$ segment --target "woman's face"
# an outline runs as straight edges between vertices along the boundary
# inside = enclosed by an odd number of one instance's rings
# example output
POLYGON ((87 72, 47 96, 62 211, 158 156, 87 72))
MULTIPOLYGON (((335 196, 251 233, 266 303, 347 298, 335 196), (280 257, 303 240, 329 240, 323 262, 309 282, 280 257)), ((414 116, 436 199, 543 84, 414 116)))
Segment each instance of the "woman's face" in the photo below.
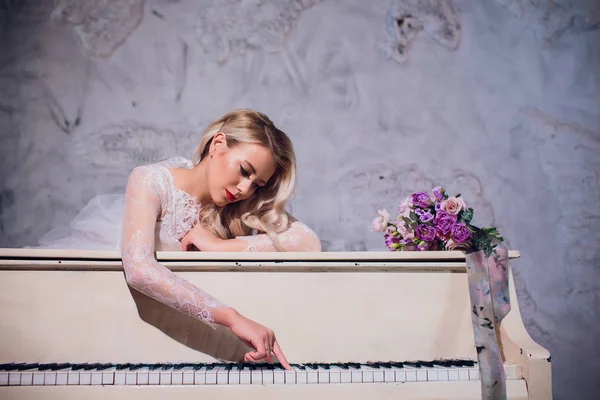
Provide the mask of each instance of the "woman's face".
POLYGON ((207 169, 209 190, 213 202, 218 206, 247 199, 260 187, 266 185, 276 171, 276 164, 270 151, 261 145, 250 143, 242 143, 232 147, 227 146, 224 133, 217 133, 211 142, 209 165, 207 169))

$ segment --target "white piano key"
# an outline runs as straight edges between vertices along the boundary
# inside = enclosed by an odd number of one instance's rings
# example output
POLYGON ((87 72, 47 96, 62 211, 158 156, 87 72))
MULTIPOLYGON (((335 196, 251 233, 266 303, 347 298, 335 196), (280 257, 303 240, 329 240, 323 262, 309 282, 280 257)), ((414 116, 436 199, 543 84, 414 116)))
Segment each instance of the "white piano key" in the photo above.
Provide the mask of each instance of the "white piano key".
POLYGON ((240 385, 248 385, 252 383, 251 375, 251 371, 249 367, 245 366, 240 372, 240 385))
POLYGON ((9 381, 9 372, 0 372, 0 386, 7 386, 9 381))
POLYGON ((102 373, 102 385, 114 385, 114 377, 116 369, 116 367, 111 367, 111 368, 103 370, 102 373))
POLYGON ((132 370, 128 370, 125 374, 125 384, 128 385, 135 385, 139 384, 137 382, 138 373, 136 371, 132 370))
POLYGON ((215 382, 219 385, 225 385, 229 384, 229 376, 230 370, 228 370, 224 367, 219 367, 216 372, 217 374, 217 382, 215 382))
POLYGON ((438 381, 448 381, 449 379, 448 373, 448 369, 446 368, 439 368, 438 371, 437 375, 438 381))
POLYGON ((102 385, 102 381, 103 373, 102 371, 93 370, 92 372, 91 370, 91 385, 102 385))
POLYGON ((205 384, 210 385, 216 385, 217 383, 217 371, 218 371, 220 367, 214 367, 210 369, 207 368, 206 373, 206 379, 205 384))
POLYGON ((426 382, 428 378, 427 371, 427 369, 422 367, 416 369, 416 380, 419 382, 426 382))
POLYGON ((120 371, 115 371, 114 376, 114 385, 123 386, 121 385, 126 385, 126 372, 123 370, 118 370, 120 371))
POLYGON ((149 374, 150 372, 149 367, 145 366, 144 367, 137 369, 136 377, 137 385, 148 385, 149 383, 149 374))
POLYGON ((354 368, 350 368, 351 374, 351 382, 354 383, 362 383, 363 381, 363 375, 361 369, 354 368))
POLYGON ((374 368, 373 374, 374 382, 376 383, 380 383, 384 382, 384 370, 381 368, 376 368, 375 370, 374 368))
POLYGON ((304 369, 302 369, 297 367, 293 367, 295 371, 296 379, 296 384, 306 384, 307 382, 307 371, 304 369))
POLYGON ((341 380, 342 368, 338 366, 330 366, 329 379, 329 380, 331 384, 337 383, 341 383, 341 380))
POLYGON ((417 380, 417 369, 414 367, 406 366, 404 367, 406 378, 406 382, 416 382, 417 380))
POLYGON ((45 371, 44 374, 44 385, 47 386, 51 386, 56 385, 56 372, 54 371, 45 371))
POLYGON ((307 383, 310 384, 317 384, 318 382, 318 370, 310 367, 306 366, 307 379, 307 383))
POLYGON ((276 368, 273 372, 274 385, 275 384, 284 384, 285 382, 285 375, 286 371, 285 370, 280 368, 276 368))
MULTIPOLYGON (((81 371, 79 375, 79 385, 91 385, 91 372, 89 371, 81 371)), ((35 373, 34 376, 35 378, 35 373)))
POLYGON ((67 385, 68 383, 68 370, 64 370, 62 371, 57 371, 56 374, 56 385, 67 385))
POLYGON ((459 380, 469 380, 469 369, 465 367, 461 367, 458 369, 459 375, 459 380))
POLYGON ((206 383, 206 374, 207 370, 206 366, 203 366, 197 370, 195 370, 194 377, 194 384, 197 385, 205 385, 206 383))
POLYGON ((171 377, 172 385, 182 385, 183 383, 183 371, 179 370, 176 370, 171 373, 171 377))
POLYGON ((285 383, 288 384, 296 384, 296 371, 294 370, 287 370, 284 372, 285 378, 285 383))
POLYGON ((160 370, 154 369, 149 369, 148 374, 148 385, 160 385, 160 370))
POLYGON ((406 370, 403 368, 395 368, 395 382, 402 382, 402 383, 407 381, 406 374, 406 370))
POLYGON ((383 368, 384 382, 388 383, 389 382, 395 382, 395 372, 393 368, 383 368))
POLYGON ((8 375, 8 380, 7 384, 10 386, 20 386, 21 382, 21 372, 10 372, 8 375))
POLYGON ((251 371, 251 383, 254 385, 259 384, 257 385, 262 385, 263 381, 263 377, 262 370, 261 368, 257 366, 254 370, 251 371))
POLYGON ((362 382, 365 383, 373 383, 374 381, 374 375, 373 368, 369 366, 365 365, 361 365, 362 375, 362 382))
POLYGON ((475 368, 469 368, 469 380, 480 380, 480 372, 478 367, 473 367, 475 368))
POLYGON ((459 379, 459 372, 457 368, 456 367, 452 367, 448 369, 448 380, 451 381, 458 381, 459 379))
POLYGON ((322 367, 318 367, 317 374, 318 372, 318 383, 321 384, 329 384, 330 382, 330 370, 322 367))
POLYGON ((232 385, 239 385, 240 383, 240 374, 242 369, 238 366, 233 366, 231 370, 229 372, 229 384, 232 385))
POLYGON ((33 372, 22 372, 21 375, 21 381, 20 385, 23 386, 29 386, 33 384, 33 372))
POLYGON ((438 381, 438 369, 434 368, 427 368, 426 371, 426 380, 429 381, 438 381))
POLYGON ((194 376, 195 370, 191 367, 187 367, 183 369, 182 374, 182 384, 185 385, 193 385, 194 383, 194 376))
POLYGON ((352 381, 352 370, 348 368, 341 368, 340 371, 340 383, 351 383, 352 381))
POLYGON ((171 385, 172 383, 172 368, 171 368, 167 370, 161 370, 160 373, 160 385, 171 385))
POLYGON ((274 384, 274 371, 268 367, 264 366, 266 367, 262 367, 263 373, 263 384, 267 385, 271 385, 274 384))

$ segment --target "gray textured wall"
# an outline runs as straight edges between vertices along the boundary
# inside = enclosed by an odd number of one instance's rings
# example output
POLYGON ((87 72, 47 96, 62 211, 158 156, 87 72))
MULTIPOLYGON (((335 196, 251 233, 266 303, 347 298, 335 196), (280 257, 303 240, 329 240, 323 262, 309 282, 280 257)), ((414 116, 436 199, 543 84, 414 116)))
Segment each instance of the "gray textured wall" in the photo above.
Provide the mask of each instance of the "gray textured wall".
POLYGON ((0 1, 0 125, 1 145, 0 246, 6 247, 30 245, 55 224, 66 223, 97 193, 122 192, 131 167, 177 155, 189 156, 204 125, 235 107, 251 107, 267 113, 295 140, 301 178, 291 211, 317 231, 328 250, 384 250, 382 238, 368 230, 376 208, 394 209, 401 196, 439 183, 462 195, 476 210, 475 221, 482 225, 495 224, 522 257, 513 264, 526 325, 533 337, 552 352, 555 399, 596 398, 599 385, 600 254, 599 249, 600 193, 600 4, 597 0, 395 1, 249 1, 231 0, 195 1, 141 0, 113 1, 109 10, 94 6, 101 1, 0 1))

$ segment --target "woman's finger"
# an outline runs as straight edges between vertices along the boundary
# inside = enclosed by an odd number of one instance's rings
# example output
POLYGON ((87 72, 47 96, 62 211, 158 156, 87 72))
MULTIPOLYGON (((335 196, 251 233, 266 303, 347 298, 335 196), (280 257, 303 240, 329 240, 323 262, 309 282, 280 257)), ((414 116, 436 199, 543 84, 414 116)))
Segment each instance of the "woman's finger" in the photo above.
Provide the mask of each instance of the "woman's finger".
POLYGON ((292 370, 292 369, 282 351, 277 341, 275 339, 274 344, 273 351, 276 356, 278 360, 286 370, 292 370))

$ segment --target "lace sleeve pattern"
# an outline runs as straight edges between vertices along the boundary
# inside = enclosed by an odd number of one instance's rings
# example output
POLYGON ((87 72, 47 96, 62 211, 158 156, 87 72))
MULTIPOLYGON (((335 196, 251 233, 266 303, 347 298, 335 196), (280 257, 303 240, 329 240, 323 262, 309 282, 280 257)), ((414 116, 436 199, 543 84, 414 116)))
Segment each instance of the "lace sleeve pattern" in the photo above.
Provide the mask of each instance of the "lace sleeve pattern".
MULTIPOLYGON (((286 231, 282 232, 277 235, 279 240, 285 251, 290 252, 317 252, 321 251, 321 243, 317 235, 306 225, 299 221, 295 220, 286 231)), ((247 247, 242 251, 249 252, 273 252, 278 251, 270 237, 266 234, 258 234, 254 235, 236 237, 247 241, 247 247)))
POLYGON ((151 168, 145 167, 137 167, 132 171, 127 184, 123 225, 123 234, 121 250, 124 269, 127 283, 133 288, 146 295, 193 317, 209 323, 214 322, 212 313, 214 309, 225 305, 180 277, 163 265, 158 263, 154 255, 155 247, 155 229, 157 220, 161 215, 161 206, 164 193, 164 185, 160 184, 161 175, 151 168))

